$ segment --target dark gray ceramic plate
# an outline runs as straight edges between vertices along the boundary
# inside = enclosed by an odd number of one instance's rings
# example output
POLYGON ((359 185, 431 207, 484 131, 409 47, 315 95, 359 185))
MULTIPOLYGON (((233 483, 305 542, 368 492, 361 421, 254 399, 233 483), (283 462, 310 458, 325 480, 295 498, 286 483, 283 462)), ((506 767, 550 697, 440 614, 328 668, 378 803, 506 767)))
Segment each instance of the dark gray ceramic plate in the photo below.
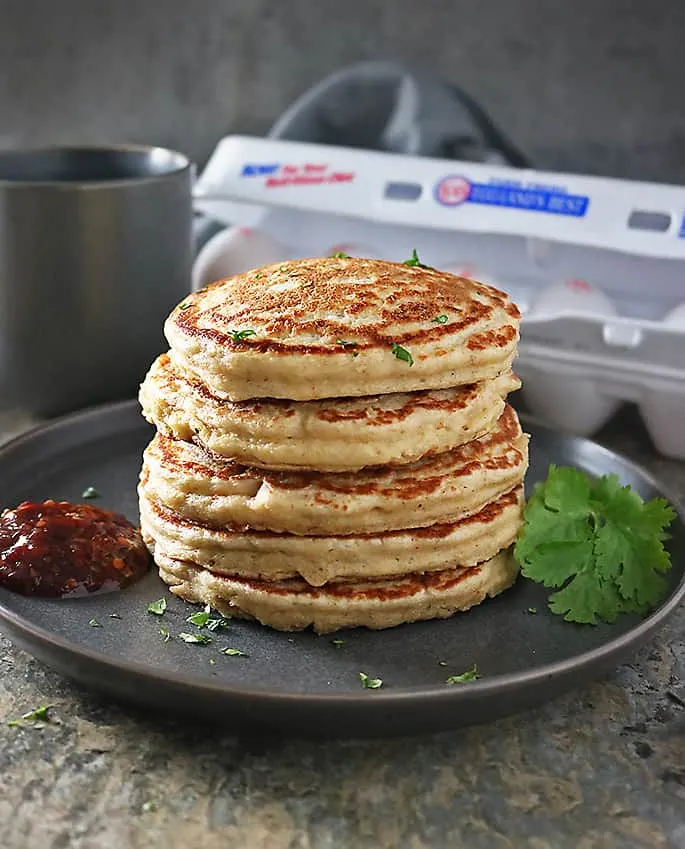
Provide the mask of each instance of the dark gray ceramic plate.
MULTIPOLYGON (((382 632, 358 630, 335 635, 344 641, 338 648, 330 638, 307 633, 290 636, 239 620, 215 634, 209 646, 185 644, 174 636, 195 629, 184 621, 194 609, 169 595, 155 573, 123 592, 69 601, 30 599, 0 590, 0 625, 18 644, 64 674, 119 699, 133 700, 158 710, 223 721, 233 728, 252 726, 306 735, 378 735, 432 731, 486 721, 542 702, 618 663, 662 623, 685 595, 685 530, 681 516, 674 525, 670 548, 673 560, 670 595, 657 611, 642 621, 626 618, 612 626, 575 626, 546 611, 544 590, 524 579, 502 596, 451 620, 408 625, 382 632), (476 663, 482 676, 477 682, 447 686, 444 680, 476 663), (147 613, 147 603, 166 595, 169 607, 163 618, 147 613), (383 679, 383 689, 365 690, 360 687, 359 671, 383 679), (226 646, 245 651, 249 657, 229 657, 217 651, 226 646), (164 642, 159 626, 165 626, 174 638, 164 642), (88 626, 93 618, 103 627, 88 626)), ((132 401, 75 415, 29 433, 0 449, 0 506, 13 506, 21 500, 53 498, 79 501, 85 487, 94 486, 101 495, 96 503, 137 520, 136 485, 142 449, 152 434, 132 401)), ((626 460, 589 441, 565 436, 527 421, 532 436, 529 484, 545 477, 550 463, 574 465, 595 475, 613 471, 647 498, 664 493, 649 476, 626 460)))

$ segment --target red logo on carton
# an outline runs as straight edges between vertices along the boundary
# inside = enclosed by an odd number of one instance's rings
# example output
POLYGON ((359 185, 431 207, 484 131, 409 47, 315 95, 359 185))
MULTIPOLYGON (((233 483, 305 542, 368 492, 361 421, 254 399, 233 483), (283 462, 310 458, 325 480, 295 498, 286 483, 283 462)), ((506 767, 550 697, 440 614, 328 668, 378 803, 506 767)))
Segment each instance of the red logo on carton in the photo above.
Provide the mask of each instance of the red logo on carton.
POLYGON ((468 200, 471 192, 471 183, 463 177, 454 175, 445 177, 436 184, 434 192, 436 200, 443 205, 448 206, 456 206, 461 204, 468 200))

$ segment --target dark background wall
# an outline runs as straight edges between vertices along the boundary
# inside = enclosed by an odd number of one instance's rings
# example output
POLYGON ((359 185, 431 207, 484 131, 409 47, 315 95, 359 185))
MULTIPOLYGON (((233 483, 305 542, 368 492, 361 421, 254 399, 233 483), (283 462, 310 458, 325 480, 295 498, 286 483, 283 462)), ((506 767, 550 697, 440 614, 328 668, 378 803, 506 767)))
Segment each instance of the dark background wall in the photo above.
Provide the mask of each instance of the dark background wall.
POLYGON ((0 0, 0 147, 71 141, 137 141, 175 146, 203 162, 220 136, 230 132, 263 133, 291 100, 326 73, 362 58, 394 58, 428 68, 467 89, 538 166, 685 183, 685 0, 389 0, 86 0, 0 0))

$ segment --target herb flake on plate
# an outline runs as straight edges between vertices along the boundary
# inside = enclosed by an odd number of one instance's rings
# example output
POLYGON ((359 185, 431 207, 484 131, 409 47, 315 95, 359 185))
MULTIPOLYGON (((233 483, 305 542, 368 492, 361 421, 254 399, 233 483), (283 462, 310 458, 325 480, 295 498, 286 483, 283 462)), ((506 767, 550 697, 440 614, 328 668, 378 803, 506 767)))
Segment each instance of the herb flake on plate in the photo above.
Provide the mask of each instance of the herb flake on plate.
POLYGON ((382 679, 378 678, 370 678, 367 674, 363 672, 359 672, 360 681, 362 688, 367 689, 378 689, 382 687, 383 683, 382 679))
POLYGON ((147 607, 147 612, 159 616, 163 616, 167 608, 167 600, 163 597, 156 601, 149 603, 147 607))
POLYGON ((204 645, 208 644, 212 642, 212 638, 208 635, 200 633, 189 633, 183 632, 178 634, 178 638, 185 643, 204 645))
POLYGON ((228 648, 224 648, 219 650, 222 654, 233 657, 248 657, 248 654, 240 649, 230 647, 228 648))
POLYGON ((472 668, 460 674, 448 677, 446 680, 446 684, 451 685, 469 682, 476 680, 480 677, 478 671, 477 666, 475 663, 472 668))

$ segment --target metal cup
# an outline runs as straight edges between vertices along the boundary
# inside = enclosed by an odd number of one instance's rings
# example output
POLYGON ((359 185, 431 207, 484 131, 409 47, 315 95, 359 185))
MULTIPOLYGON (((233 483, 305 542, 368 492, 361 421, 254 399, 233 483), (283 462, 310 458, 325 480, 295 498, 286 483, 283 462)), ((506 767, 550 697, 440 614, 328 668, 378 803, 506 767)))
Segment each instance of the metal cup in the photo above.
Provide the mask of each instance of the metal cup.
POLYGON ((15 407, 36 415, 47 416, 134 395, 147 368, 164 346, 162 324, 170 309, 191 289, 192 165, 183 154, 161 148, 130 146, 55 148, 0 152, 0 408, 15 407))

